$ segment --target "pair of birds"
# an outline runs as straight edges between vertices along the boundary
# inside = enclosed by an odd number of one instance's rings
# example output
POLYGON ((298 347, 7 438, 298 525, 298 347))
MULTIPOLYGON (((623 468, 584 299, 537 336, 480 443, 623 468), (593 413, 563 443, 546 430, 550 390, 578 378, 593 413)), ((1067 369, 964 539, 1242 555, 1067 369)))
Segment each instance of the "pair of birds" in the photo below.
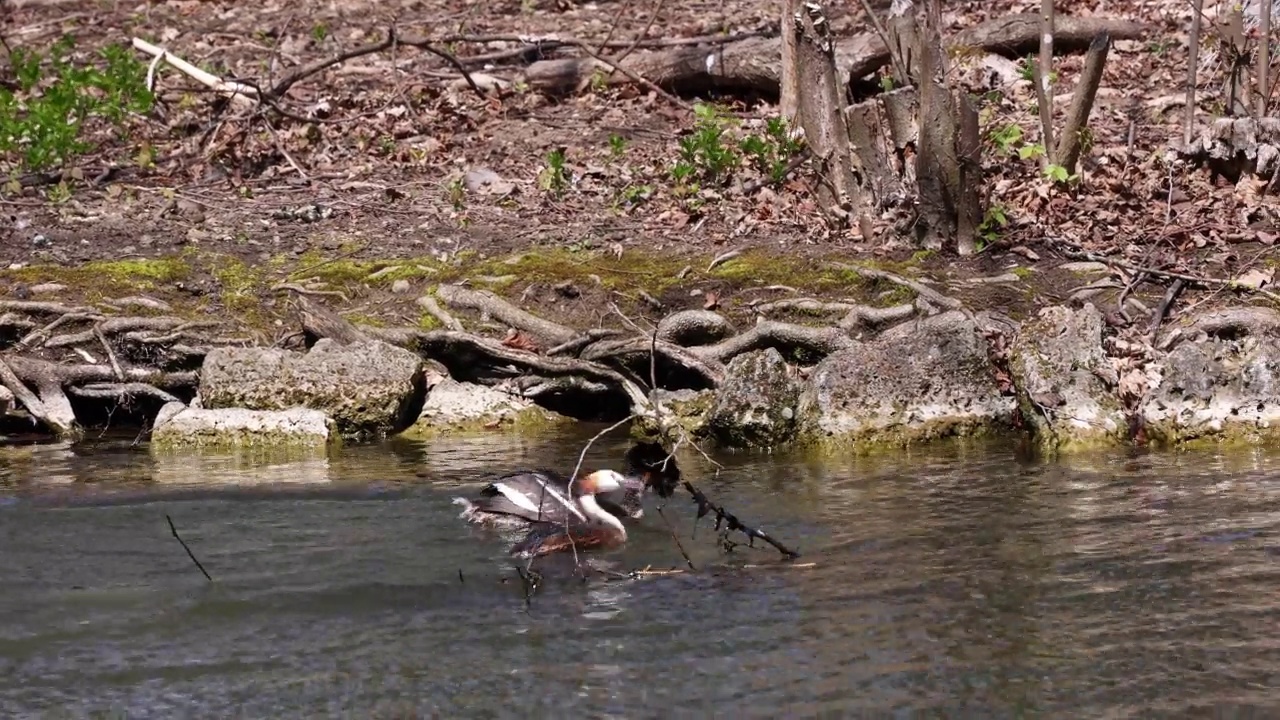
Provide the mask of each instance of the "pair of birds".
POLYGON ((454 503, 463 507, 460 517, 471 523, 497 528, 528 531, 512 548, 511 553, 515 557, 532 558, 553 553, 615 546, 625 543, 628 534, 623 519, 637 520, 643 516, 642 495, 649 490, 664 498, 672 496, 680 481, 680 472, 673 457, 656 443, 642 442, 633 446, 624 456, 625 474, 609 469, 596 470, 574 480, 552 470, 522 470, 507 474, 486 485, 474 498, 455 498, 454 503))

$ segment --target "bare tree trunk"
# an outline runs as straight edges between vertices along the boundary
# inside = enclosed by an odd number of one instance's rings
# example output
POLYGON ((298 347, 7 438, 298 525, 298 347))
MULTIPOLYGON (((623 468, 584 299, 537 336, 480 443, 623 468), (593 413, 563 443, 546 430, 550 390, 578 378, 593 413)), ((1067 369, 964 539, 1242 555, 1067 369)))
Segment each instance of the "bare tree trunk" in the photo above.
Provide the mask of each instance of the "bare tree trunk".
POLYGON ((782 15, 780 24, 781 44, 781 64, 779 112, 790 128, 795 127, 798 107, 799 81, 796 62, 796 36, 798 32, 796 14, 798 7, 798 0, 782 0, 782 15))
POLYGON ((1188 68, 1186 94, 1186 106, 1184 124, 1184 146, 1189 147, 1194 139, 1194 126, 1196 83, 1198 67, 1198 57, 1201 34, 1203 7, 1203 0, 1192 0, 1193 15, 1189 41, 1188 68))
MULTIPOLYGON (((925 25, 919 36, 918 51, 920 67, 919 87, 920 99, 919 144, 916 173, 919 189, 918 204, 920 215, 916 228, 917 238, 923 247, 939 250, 955 242, 957 248, 969 246, 973 238, 960 238, 961 216, 969 223, 978 211, 976 205, 970 206, 971 200, 976 200, 976 188, 965 188, 966 173, 961 172, 960 151, 961 142, 960 111, 948 85, 945 53, 943 49, 936 13, 930 8, 924 13, 925 25)), ((966 231, 971 233, 977 229, 975 221, 966 231)))
POLYGON ((1053 139, 1053 93, 1052 82, 1054 27, 1055 14, 1053 0, 1042 0, 1041 16, 1042 28, 1040 47, 1040 55, 1036 77, 1036 86, 1041 122, 1044 153, 1042 157, 1042 164, 1048 165, 1050 154, 1054 148, 1053 139))
POLYGON ((1268 105, 1270 94, 1269 82, 1271 21, 1272 0, 1260 0, 1261 5, 1260 11, 1259 41, 1257 62, 1258 90, 1259 94, 1257 116, 1260 119, 1267 116, 1268 105))
POLYGON ((851 211, 861 212, 864 205, 863 189, 864 176, 855 161, 850 145, 850 136, 845 115, 845 85, 837 80, 833 43, 830 34, 830 24, 818 2, 805 2, 796 19, 796 67, 797 77, 806 79, 805 91, 798 95, 798 115, 805 137, 821 177, 817 198, 828 217, 848 225, 852 219, 851 211))
POLYGON ((1088 120, 1103 73, 1110 45, 1110 37, 1104 33, 1097 36, 1086 57, 1057 147, 1053 155, 1054 162, 1066 169, 1068 173, 1074 173, 1082 147, 1082 133, 1086 132, 1088 120))
POLYGON ((977 109, 963 91, 957 91, 955 103, 959 116, 960 131, 957 147, 959 170, 956 240, 957 253, 962 256, 973 255, 977 249, 976 243, 979 227, 983 221, 979 191, 982 179, 980 127, 977 109))

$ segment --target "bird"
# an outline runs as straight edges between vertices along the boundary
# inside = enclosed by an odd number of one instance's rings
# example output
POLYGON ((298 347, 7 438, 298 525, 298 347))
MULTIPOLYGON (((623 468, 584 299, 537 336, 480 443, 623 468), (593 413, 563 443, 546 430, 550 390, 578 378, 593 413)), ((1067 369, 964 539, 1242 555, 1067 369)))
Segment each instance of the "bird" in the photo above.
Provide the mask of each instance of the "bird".
MULTIPOLYGON (((463 507, 460 517, 470 523, 504 529, 526 529, 538 523, 563 523, 570 519, 580 522, 586 521, 587 517, 577 493, 578 483, 572 485, 565 475, 549 469, 531 469, 512 472, 489 483, 473 498, 455 497, 453 503, 463 507)), ((627 478, 613 471, 609 471, 618 476, 616 489, 606 483, 606 489, 595 490, 606 495, 593 501, 605 512, 619 518, 639 519, 644 516, 641 497, 644 487, 642 478, 627 478)))
MULTIPOLYGON (((461 518, 474 524, 507 529, 527 529, 533 524, 547 522, 563 524, 566 520, 585 521, 586 517, 573 493, 568 476, 553 470, 541 468, 516 470, 489 482, 474 498, 455 497, 452 503, 462 506, 461 518)), ((644 492, 651 491, 663 498, 670 497, 681 477, 676 460, 657 443, 639 442, 632 446, 624 456, 625 473, 612 472, 618 476, 619 488, 612 490, 596 490, 601 496, 595 499, 605 511, 621 519, 640 520, 644 514, 642 497, 644 492)))
POLYGON ((533 523, 528 534, 510 549, 509 554, 514 557, 530 559, 555 553, 614 547, 625 543, 628 536, 626 527, 619 517, 605 510, 596 499, 597 494, 617 491, 625 487, 626 478, 616 471, 605 469, 590 473, 573 484, 569 492, 581 514, 567 516, 564 522, 541 522, 533 523))

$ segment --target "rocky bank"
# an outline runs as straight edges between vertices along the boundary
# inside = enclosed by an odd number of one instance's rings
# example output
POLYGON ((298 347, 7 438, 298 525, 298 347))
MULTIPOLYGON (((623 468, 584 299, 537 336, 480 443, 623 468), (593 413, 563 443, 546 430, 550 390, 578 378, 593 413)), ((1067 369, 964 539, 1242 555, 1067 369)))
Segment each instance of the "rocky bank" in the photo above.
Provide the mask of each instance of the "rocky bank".
MULTIPOLYGON (((600 292, 618 322, 585 328, 524 309, 512 297, 461 282, 442 282, 410 302, 432 319, 414 326, 375 325, 340 313, 343 293, 288 285, 297 331, 276 320, 275 342, 205 333, 210 322, 175 316, 167 303, 139 296, 78 305, 38 297, 50 287, 29 299, 0 301, 8 349, 0 366, 0 394, 7 431, 33 427, 73 440, 102 417, 130 416, 149 431, 156 450, 274 444, 317 447, 400 434, 421 437, 460 432, 530 432, 577 421, 629 422, 637 436, 664 434, 719 447, 772 450, 797 446, 837 452, 869 452, 959 436, 1018 434, 1050 452, 1074 452, 1102 446, 1271 440, 1280 412, 1280 311, 1246 304, 1199 309, 1152 324, 1154 312, 1129 297, 1123 313, 1110 310, 1116 297, 1076 292, 1068 302, 1018 308, 1012 315, 942 293, 937 282, 862 265, 838 270, 849 287, 866 282, 864 296, 794 298, 719 309, 709 295, 704 307, 665 312, 645 328, 600 292)), ((580 292, 568 282, 549 283, 561 296, 580 292)))

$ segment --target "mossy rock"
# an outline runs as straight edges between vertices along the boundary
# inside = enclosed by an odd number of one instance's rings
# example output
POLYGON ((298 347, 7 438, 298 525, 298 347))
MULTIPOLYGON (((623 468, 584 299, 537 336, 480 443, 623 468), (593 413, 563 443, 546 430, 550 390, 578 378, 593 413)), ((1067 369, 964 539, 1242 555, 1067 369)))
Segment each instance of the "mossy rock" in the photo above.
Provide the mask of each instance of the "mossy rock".
POLYGON ((1091 303, 1078 310, 1059 305, 1043 308, 1035 318, 1022 326, 1010 349, 1010 370, 1017 388, 1022 415, 1029 425, 1040 449, 1056 453, 1081 452, 1127 444, 1129 424, 1119 398, 1101 377, 1115 374, 1104 352, 1102 335, 1104 324, 1103 316, 1091 303))
POLYGON ((874 341, 831 354, 813 369, 798 401, 798 438, 803 444, 845 448, 859 453, 953 436, 976 437, 1011 430, 1017 409, 1014 398, 1002 394, 987 356, 987 349, 974 320, 956 311, 933 317, 919 325, 884 334, 874 341))
POLYGON ((324 450, 341 442, 336 423, 322 412, 304 408, 270 411, 231 408, 213 409, 188 407, 180 403, 169 403, 161 409, 156 419, 149 446, 155 452, 181 452, 191 450, 231 451, 250 447, 265 448, 294 448, 324 450))
POLYGON ((399 435, 411 439, 423 439, 444 434, 456 435, 501 431, 533 434, 558 430, 574 423, 572 419, 547 410, 530 402, 487 387, 445 378, 431 388, 417 420, 399 435))
POLYGON ((796 406, 800 390, 798 377, 776 349, 769 348, 763 351, 745 353, 732 359, 726 368, 726 380, 718 389, 706 420, 705 434, 713 438, 721 445, 738 448, 773 448, 783 446, 793 438, 796 424, 796 406))

